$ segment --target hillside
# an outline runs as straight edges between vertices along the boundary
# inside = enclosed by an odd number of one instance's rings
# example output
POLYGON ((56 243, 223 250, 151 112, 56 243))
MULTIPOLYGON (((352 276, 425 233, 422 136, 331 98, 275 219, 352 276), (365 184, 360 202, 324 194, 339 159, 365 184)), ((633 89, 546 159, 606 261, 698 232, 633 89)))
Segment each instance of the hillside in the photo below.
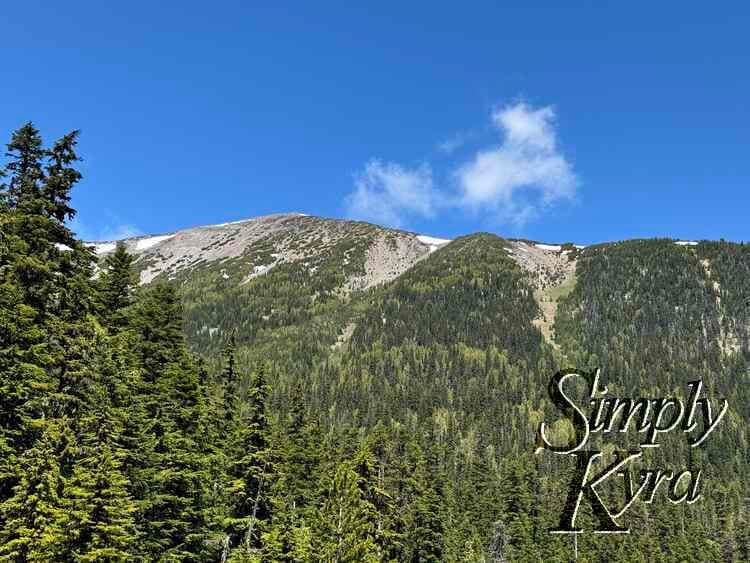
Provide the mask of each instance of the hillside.
MULTIPOLYGON (((220 352, 234 334, 238 363, 245 372, 258 360, 272 361, 273 408, 281 415, 290 407, 287 398, 301 387, 311 416, 340 431, 402 424, 431 453, 451 484, 444 502, 457 502, 456 494, 474 497, 494 488, 493 472, 501 482, 519 469, 515 464, 525 459, 522 480, 548 499, 550 508, 543 516, 502 488, 465 508, 466 523, 453 529, 445 549, 459 550, 462 542, 486 529, 513 529, 522 510, 529 510, 534 530, 550 529, 561 506, 565 480, 549 478, 567 467, 560 460, 532 455, 538 421, 553 414, 546 391, 550 376, 560 367, 600 368, 624 395, 672 396, 689 381, 702 378, 712 394, 730 399, 730 424, 690 459, 703 467, 710 490, 701 509, 714 516, 690 529, 701 538, 725 533, 720 514, 728 506, 737 519, 747 518, 739 500, 745 487, 734 476, 748 473, 747 449, 732 446, 748 442, 748 376, 749 284, 750 253, 745 245, 722 242, 685 242, 666 239, 629 241, 594 245, 552 244, 480 234, 444 241, 366 224, 295 215, 280 215, 125 241, 136 255, 142 285, 165 279, 177 282, 185 305, 187 339, 217 375, 223 362, 220 352), (480 465, 485 476, 479 484, 465 479, 480 465)), ((669 542, 683 534, 694 509, 661 504, 635 518, 635 535, 614 540, 619 550, 647 549, 650 541, 669 542), (670 523, 676 518, 683 522, 677 531, 670 523)), ((566 545, 562 539, 534 532, 537 541, 506 548, 506 553, 556 553, 566 545)), ((657 459, 684 465, 684 442, 668 437, 657 459)), ((580 539, 591 554, 609 548, 598 538, 580 539)), ((706 538, 702 553, 710 554, 714 544, 706 538)))

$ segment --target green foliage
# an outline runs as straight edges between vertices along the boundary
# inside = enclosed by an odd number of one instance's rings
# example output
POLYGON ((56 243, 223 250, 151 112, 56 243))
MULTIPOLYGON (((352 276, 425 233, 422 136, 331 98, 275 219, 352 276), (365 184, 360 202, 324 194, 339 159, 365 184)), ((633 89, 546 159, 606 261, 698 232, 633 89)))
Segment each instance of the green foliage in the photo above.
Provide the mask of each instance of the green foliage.
POLYGON ((101 314, 107 324, 114 333, 127 327, 128 320, 125 314, 134 301, 134 291, 136 283, 134 272, 134 258, 126 252, 125 245, 120 242, 113 253, 107 255, 102 266, 102 271, 99 280, 99 301, 101 314))

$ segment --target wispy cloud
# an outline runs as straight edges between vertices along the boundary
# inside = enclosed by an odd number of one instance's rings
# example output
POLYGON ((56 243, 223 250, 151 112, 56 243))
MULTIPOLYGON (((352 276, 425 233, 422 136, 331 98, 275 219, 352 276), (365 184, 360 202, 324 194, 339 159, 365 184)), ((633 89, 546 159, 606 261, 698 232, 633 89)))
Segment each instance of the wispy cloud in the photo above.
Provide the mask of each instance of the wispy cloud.
MULTIPOLYGON (((466 161, 455 161, 449 169, 442 189, 435 186, 431 167, 427 163, 411 170, 393 162, 386 163, 372 159, 355 178, 354 190, 346 199, 348 216, 401 227, 408 219, 437 217, 441 211, 465 212, 518 228, 548 212, 555 203, 573 199, 579 182, 571 164, 559 149, 555 110, 550 106, 535 108, 523 101, 493 109, 491 116, 493 128, 500 140, 478 150, 466 161)), ((448 156, 466 143, 466 134, 458 134, 437 146, 448 156)))
POLYGON ((93 227, 76 216, 73 220, 69 222, 69 227, 76 235, 79 239, 90 242, 119 240, 134 237, 144 234, 142 230, 135 225, 123 223, 114 222, 98 227, 93 227))
POLYGON ((347 213, 349 217, 371 221, 391 226, 402 226, 407 219, 413 217, 433 217, 437 211, 439 195, 434 188, 432 170, 428 164, 409 169, 394 163, 372 160, 365 165, 363 171, 355 175, 355 189, 346 199, 347 213))
POLYGON ((467 135, 464 133, 457 133, 453 135, 453 136, 438 144, 438 149, 443 153, 447 155, 451 155, 457 150, 466 144, 467 140, 467 135))

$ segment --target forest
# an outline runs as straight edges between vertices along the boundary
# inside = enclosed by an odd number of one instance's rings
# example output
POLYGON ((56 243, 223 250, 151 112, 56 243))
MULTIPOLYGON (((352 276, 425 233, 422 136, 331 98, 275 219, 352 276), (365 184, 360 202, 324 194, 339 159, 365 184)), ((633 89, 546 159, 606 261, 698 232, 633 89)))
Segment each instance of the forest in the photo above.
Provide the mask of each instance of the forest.
MULTIPOLYGON (((750 413, 750 246, 720 240, 683 247, 666 238, 599 244, 578 252, 574 288, 560 300, 551 343, 533 322, 541 315, 530 276, 505 252, 506 240, 488 232, 461 237, 431 254, 392 282, 346 296, 337 290, 345 278, 340 255, 365 249, 374 226, 355 224, 356 236, 320 259, 317 271, 285 264, 242 286, 221 284, 218 269, 210 264, 177 279, 138 284, 139 262, 122 245, 102 259, 71 231, 71 194, 80 179, 77 130, 47 145, 31 122, 11 134, 0 183, 0 561, 368 562, 509 561, 750 561, 749 421, 750 413), (574 468, 570 458, 534 452, 538 424, 559 416, 547 393, 548 382, 557 370, 602 368, 613 395, 661 397, 682 393, 687 382, 702 379, 712 397, 726 398, 730 406, 722 425, 701 447, 690 449, 683 436, 662 435, 662 447, 649 454, 654 465, 702 469, 705 497, 695 504, 636 504, 627 515, 630 535, 550 535, 560 518, 574 468), (199 328, 218 326, 218 338, 208 338, 199 328), (348 325, 352 335, 343 346, 336 343, 348 325)), ((579 521, 590 530, 593 514, 584 508, 579 521)), ((561 421, 553 429, 562 438, 571 430, 561 421)), ((346 268, 363 267, 354 259, 346 268)))

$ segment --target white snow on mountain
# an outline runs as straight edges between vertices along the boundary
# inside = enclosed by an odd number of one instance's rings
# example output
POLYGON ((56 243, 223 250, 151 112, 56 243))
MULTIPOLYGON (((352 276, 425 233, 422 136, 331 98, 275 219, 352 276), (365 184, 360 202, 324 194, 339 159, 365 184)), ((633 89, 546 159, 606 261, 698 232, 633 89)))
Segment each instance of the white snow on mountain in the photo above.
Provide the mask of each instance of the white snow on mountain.
POLYGON ((136 246, 136 250, 144 250, 152 247, 158 244, 174 237, 174 235, 161 235, 138 240, 136 246))
POLYGON ((557 252, 561 250, 562 247, 559 245, 553 245, 536 243, 535 246, 540 249, 544 250, 553 251, 557 252))
POLYGON ((698 242, 696 241, 675 241, 675 244, 682 246, 694 246, 698 245, 698 242))
POLYGON ((116 243, 110 242, 105 243, 99 243, 90 245, 93 249, 96 254, 102 254, 114 251, 116 248, 116 243))
POLYGON ((417 239, 424 244, 428 245, 430 248, 430 252, 433 252, 443 245, 447 244, 452 241, 449 239, 444 239, 428 236, 422 235, 418 235, 417 239))

